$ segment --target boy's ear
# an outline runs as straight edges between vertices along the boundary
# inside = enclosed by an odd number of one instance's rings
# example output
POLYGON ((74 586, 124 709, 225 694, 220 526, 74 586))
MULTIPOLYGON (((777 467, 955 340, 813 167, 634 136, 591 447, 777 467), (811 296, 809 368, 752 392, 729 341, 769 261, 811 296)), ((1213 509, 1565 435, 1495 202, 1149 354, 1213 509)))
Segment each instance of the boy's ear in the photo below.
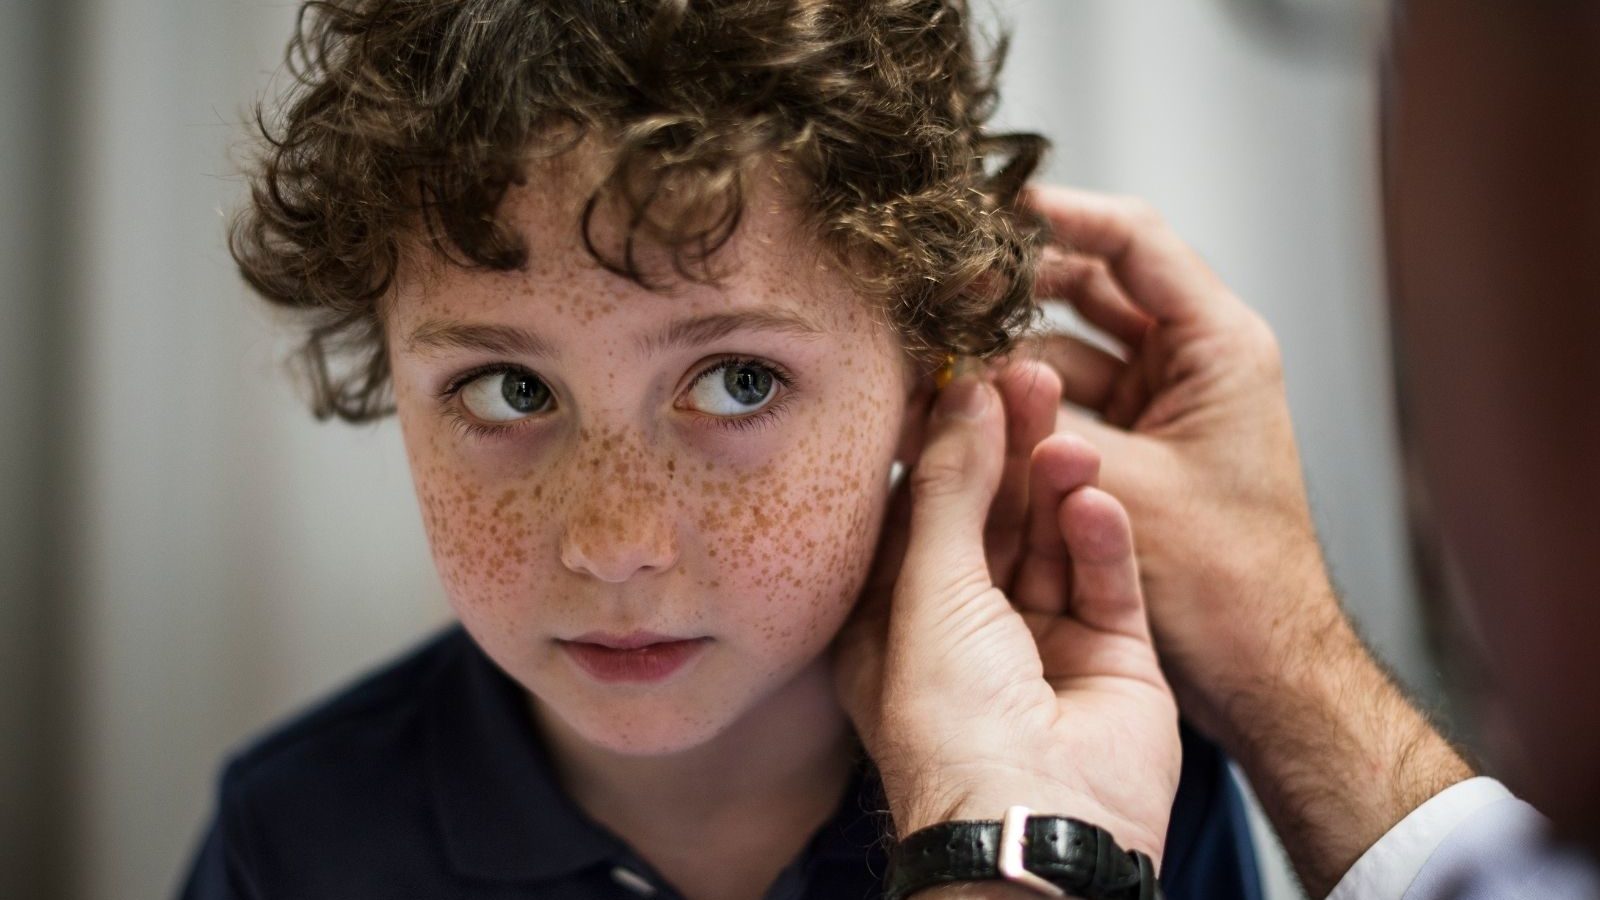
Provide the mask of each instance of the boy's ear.
POLYGON ((930 371, 916 378, 909 397, 895 456, 895 460, 904 465, 908 470, 916 465, 926 439, 928 415, 937 392, 933 376, 930 371))

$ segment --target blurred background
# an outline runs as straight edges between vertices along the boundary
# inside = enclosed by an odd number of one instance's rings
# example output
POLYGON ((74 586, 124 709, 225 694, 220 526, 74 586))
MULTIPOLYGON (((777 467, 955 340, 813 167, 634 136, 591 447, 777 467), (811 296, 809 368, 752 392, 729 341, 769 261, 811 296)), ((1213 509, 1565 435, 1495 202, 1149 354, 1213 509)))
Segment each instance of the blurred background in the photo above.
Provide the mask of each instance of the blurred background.
MULTIPOLYGON (((247 107, 274 84, 296 4, 262 0, 0 0, 0 759, 0 897, 118 900, 172 895, 207 816, 219 763, 231 747, 446 622, 447 614, 426 550, 396 426, 316 425, 282 364, 292 334, 244 290, 223 247, 224 224, 242 196, 237 167, 247 107)), ((1016 33, 1001 114, 1006 125, 1045 132, 1056 143, 1047 178, 1150 198, 1279 333, 1316 513, 1336 577, 1366 634, 1403 680, 1431 703, 1439 690, 1405 548, 1385 324, 1377 178, 1379 4, 1304 0, 1000 0, 993 6, 1016 33)), ((1298 897, 1263 832, 1273 898, 1298 897)))

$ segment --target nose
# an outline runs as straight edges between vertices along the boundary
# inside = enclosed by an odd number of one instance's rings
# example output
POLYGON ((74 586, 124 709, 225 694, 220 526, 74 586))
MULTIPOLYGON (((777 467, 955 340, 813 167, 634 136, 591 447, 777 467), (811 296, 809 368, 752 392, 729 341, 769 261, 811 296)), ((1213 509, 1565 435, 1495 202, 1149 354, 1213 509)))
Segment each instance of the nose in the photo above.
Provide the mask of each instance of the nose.
POLYGON ((614 484, 608 486, 596 485, 569 514, 561 539, 560 554, 562 562, 569 570, 611 583, 621 583, 640 575, 670 570, 678 561, 677 543, 665 494, 644 485, 614 484))

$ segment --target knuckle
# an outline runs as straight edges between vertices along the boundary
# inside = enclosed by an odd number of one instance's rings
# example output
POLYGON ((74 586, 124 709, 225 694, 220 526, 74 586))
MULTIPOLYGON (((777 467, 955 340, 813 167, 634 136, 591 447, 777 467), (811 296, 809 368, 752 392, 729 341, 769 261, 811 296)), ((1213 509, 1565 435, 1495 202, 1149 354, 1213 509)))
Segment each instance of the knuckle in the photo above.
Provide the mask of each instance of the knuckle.
POLYGON ((1124 211, 1124 215, 1141 230, 1154 229, 1164 226, 1165 220, 1158 208, 1143 197, 1135 196, 1123 196, 1118 199, 1124 211))
POLYGON ((1249 318, 1249 323, 1245 330, 1247 340, 1259 367, 1265 374, 1281 376, 1283 368, 1282 348, 1278 338, 1268 323, 1257 314, 1252 313, 1249 318))
POLYGON ((914 501, 937 500, 960 494, 965 488, 969 466, 961 454, 928 454, 920 460, 909 476, 909 486, 914 501))

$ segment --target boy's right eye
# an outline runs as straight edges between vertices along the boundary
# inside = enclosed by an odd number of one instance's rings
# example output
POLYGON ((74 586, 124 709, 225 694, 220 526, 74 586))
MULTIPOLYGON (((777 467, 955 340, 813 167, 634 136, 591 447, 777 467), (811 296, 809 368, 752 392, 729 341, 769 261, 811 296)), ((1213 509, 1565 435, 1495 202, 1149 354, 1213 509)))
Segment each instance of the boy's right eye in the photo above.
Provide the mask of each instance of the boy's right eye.
POLYGON ((473 417, 483 422, 504 423, 519 420, 545 411, 553 405, 553 396, 548 386, 538 377, 520 369, 502 369, 483 373, 463 383, 459 390, 462 404, 473 417))

